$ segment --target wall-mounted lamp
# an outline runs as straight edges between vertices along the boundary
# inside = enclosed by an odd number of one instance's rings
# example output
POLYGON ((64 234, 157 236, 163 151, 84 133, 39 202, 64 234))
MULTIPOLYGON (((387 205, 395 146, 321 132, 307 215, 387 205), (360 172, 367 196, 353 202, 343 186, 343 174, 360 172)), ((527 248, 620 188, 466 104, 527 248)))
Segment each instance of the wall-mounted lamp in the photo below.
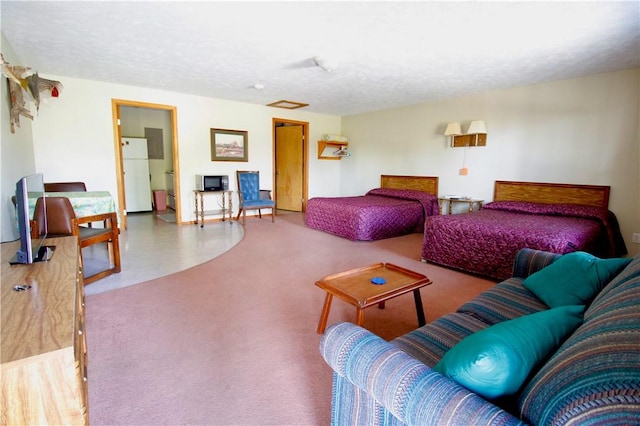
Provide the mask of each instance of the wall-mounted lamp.
POLYGON ((451 147, 480 146, 486 146, 487 132, 485 122, 481 120, 477 120, 471 122, 466 133, 462 135, 460 124, 455 122, 448 124, 444 134, 446 136, 451 136, 451 147))
POLYGON ((445 136, 451 136, 451 147, 454 147, 454 137, 462 134, 461 127, 460 123, 454 122, 451 123, 448 123, 448 124, 444 133, 445 136))
POLYGON ((466 133, 468 135, 475 135, 475 141, 474 146, 486 146, 486 137, 487 131, 485 122, 481 120, 476 121, 472 121, 466 133), (482 144, 480 144, 480 136, 483 135, 482 144))

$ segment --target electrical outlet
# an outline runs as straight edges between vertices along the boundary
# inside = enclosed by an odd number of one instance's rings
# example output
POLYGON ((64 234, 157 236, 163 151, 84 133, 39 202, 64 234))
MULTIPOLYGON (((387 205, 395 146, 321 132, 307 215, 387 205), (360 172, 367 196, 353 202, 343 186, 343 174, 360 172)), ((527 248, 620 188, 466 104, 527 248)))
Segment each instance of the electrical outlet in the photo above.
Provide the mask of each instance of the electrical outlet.
POLYGON ((638 244, 640 244, 640 233, 634 233, 632 237, 632 242, 638 244))

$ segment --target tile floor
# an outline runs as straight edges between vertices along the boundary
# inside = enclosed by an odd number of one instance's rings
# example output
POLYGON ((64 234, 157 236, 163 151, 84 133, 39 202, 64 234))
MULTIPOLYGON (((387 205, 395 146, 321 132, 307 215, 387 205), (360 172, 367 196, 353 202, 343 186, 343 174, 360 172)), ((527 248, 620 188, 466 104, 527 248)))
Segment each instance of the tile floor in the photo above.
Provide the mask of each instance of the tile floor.
MULTIPOLYGON (((91 295, 143 282, 189 268, 211 259, 225 252, 242 240, 244 233, 242 225, 236 221, 206 223, 202 229, 196 225, 177 225, 168 221, 166 215, 164 220, 156 216, 155 212, 149 213, 129 213, 128 218, 128 229, 121 232, 120 236, 121 272, 107 277, 85 286, 85 294, 91 295)), ((99 268, 106 266, 107 255, 105 245, 101 244, 83 250, 84 265, 88 275, 99 268)))

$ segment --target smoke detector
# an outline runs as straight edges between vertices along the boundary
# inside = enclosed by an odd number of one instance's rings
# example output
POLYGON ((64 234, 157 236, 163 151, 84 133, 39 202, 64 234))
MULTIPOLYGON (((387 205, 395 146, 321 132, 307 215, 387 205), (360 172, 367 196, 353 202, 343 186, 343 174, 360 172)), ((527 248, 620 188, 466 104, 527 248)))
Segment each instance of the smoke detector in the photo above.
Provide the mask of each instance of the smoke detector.
POLYGON ((339 64, 339 61, 325 58, 318 56, 313 57, 315 64, 324 70, 328 72, 331 72, 338 68, 339 64))

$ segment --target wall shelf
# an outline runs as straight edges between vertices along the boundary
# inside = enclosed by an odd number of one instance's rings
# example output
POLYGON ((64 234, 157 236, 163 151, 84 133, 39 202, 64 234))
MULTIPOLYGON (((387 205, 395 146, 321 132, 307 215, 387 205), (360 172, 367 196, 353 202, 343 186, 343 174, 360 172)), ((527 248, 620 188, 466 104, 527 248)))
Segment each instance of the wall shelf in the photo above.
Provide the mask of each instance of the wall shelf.
POLYGON ((331 160, 340 160, 343 156, 323 155, 326 148, 331 147, 338 149, 344 147, 348 147, 348 142, 330 141, 326 141, 318 141, 318 159, 331 160))

